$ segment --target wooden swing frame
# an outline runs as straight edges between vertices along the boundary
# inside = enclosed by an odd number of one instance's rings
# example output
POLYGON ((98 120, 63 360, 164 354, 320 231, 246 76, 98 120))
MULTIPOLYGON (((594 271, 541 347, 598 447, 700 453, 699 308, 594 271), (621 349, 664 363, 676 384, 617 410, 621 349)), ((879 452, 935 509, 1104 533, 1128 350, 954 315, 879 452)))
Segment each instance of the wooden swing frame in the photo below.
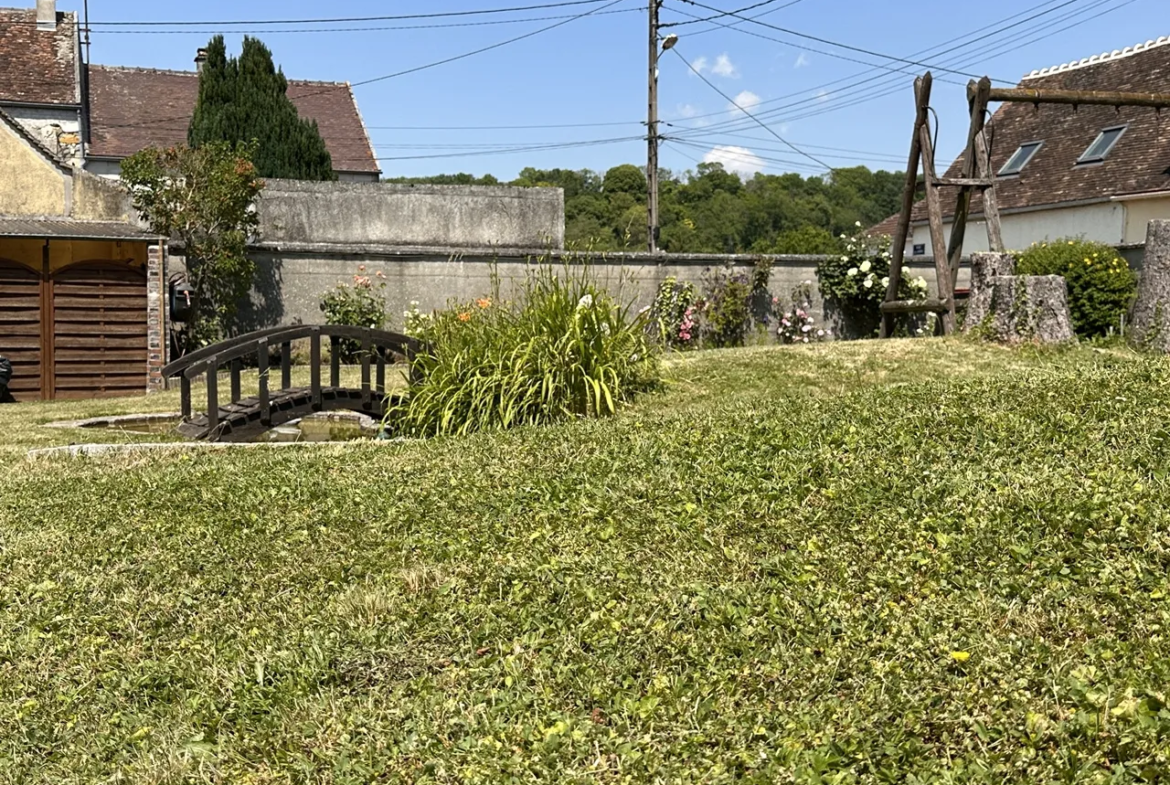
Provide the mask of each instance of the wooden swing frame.
POLYGON ((982 190, 984 215, 989 247, 992 252, 1004 252, 1001 218, 995 188, 996 175, 991 171, 990 150, 985 118, 990 102, 1019 102, 1044 104, 1093 105, 1148 107, 1159 110, 1170 107, 1170 94, 1019 88, 993 88, 988 77, 967 84, 970 125, 960 178, 941 178, 937 175, 929 121, 932 74, 928 72, 914 81, 916 113, 899 222, 894 236, 886 297, 881 306, 881 337, 892 337, 898 313, 939 313, 943 335, 951 335, 956 331, 955 293, 972 198, 976 189, 982 190), (902 277, 906 242, 910 235, 911 213, 915 202, 920 164, 923 174, 931 244, 937 281, 938 297, 918 300, 898 300, 898 291, 902 277), (938 188, 958 187, 958 194, 949 245, 945 241, 942 207, 938 188))

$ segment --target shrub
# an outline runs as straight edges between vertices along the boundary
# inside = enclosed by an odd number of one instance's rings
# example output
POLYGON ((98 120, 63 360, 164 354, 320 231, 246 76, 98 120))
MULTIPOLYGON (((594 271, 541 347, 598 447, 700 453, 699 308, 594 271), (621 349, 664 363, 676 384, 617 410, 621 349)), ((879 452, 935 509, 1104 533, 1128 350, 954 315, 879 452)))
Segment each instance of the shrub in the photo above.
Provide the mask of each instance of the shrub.
POLYGON ((692 283, 680 282, 675 277, 669 277, 660 284, 650 312, 650 324, 655 337, 666 347, 678 349, 696 348, 699 342, 698 312, 702 304, 697 291, 692 283))
MULTIPOLYGON (((891 238, 887 236, 872 237, 864 235, 858 222, 856 235, 842 237, 846 249, 845 253, 822 261, 818 264, 817 274, 822 294, 839 308, 855 332, 861 335, 873 335, 880 324, 880 304, 884 301, 889 279, 891 238)), ((926 297, 928 290, 926 281, 923 277, 910 278, 904 271, 899 288, 899 297, 903 299, 920 299, 926 297)))
POLYGON ((1062 275, 1067 283, 1072 324, 1077 334, 1083 337, 1104 336, 1116 328, 1131 304, 1136 292, 1136 277, 1126 262, 1115 249, 1105 244, 1066 238, 1054 242, 1034 243, 1026 250, 1017 254, 1017 273, 1023 275, 1062 275))
POLYGON ((658 359, 647 333, 647 312, 632 316, 594 283, 588 267, 566 265, 559 276, 546 264, 530 267, 515 302, 503 302, 498 281, 493 286, 493 295, 434 314, 424 332, 428 347, 414 359, 417 379, 412 382, 403 401, 387 413, 387 428, 409 437, 459 434, 524 425, 541 425, 574 416, 598 416, 614 414, 620 404, 657 385, 659 378, 658 359))
MULTIPOLYGON (((385 283, 383 274, 378 270, 372 277, 364 274, 365 265, 359 267, 359 273, 353 276, 353 285, 340 284, 323 295, 319 305, 328 325, 340 325, 381 329, 385 326, 387 319, 384 295, 385 283), (378 284, 373 283, 377 278, 378 284)), ((360 355, 360 342, 345 338, 340 345, 343 361, 349 362, 354 360, 360 355)))
POLYGON ((830 331, 816 326, 815 319, 811 313, 811 282, 806 281, 792 291, 789 304, 782 304, 778 298, 773 299, 773 305, 784 310, 778 317, 777 339, 784 344, 810 343, 822 341, 829 337, 830 331))
POLYGON ((706 271, 703 277, 704 291, 701 326, 703 343, 716 347, 729 347, 744 346, 752 321, 751 305, 754 288, 752 277, 743 271, 733 272, 725 268, 714 268, 706 271))

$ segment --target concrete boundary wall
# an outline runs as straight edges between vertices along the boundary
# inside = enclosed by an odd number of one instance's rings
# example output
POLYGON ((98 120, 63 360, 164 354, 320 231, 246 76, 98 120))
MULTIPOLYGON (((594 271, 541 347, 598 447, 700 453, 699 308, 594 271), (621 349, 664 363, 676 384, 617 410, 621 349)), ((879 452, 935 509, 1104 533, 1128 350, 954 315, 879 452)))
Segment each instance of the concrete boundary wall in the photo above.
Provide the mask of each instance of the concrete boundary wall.
POLYGON ((372 244, 407 247, 456 245, 463 248, 518 247, 564 247, 564 199, 562 189, 497 186, 453 186, 269 180, 255 205, 259 219, 258 241, 264 243, 354 244, 355 237, 372 244))
MULTIPOLYGON (((651 304, 660 284, 670 277, 700 285, 706 270, 721 267, 750 272, 760 257, 772 261, 770 291, 785 301, 796 288, 806 285, 811 289, 813 310, 819 324, 834 327, 834 314, 827 313, 817 287, 816 268, 820 256, 783 256, 620 253, 593 254, 513 248, 490 251, 452 248, 392 248, 383 246, 276 243, 258 245, 251 250, 258 267, 257 283, 250 302, 242 314, 242 327, 253 329, 287 323, 318 323, 324 320, 318 304, 323 293, 341 283, 352 283, 354 275, 384 275, 386 299, 391 328, 401 328, 403 312, 416 300, 423 311, 441 308, 453 300, 466 302, 491 293, 493 273, 499 276, 503 290, 524 277, 530 264, 590 264, 597 279, 622 302, 638 308, 651 304)), ((929 258, 907 260, 907 274, 925 277, 933 289, 934 265, 929 258)), ((960 286, 966 286, 966 269, 960 277, 960 286)))

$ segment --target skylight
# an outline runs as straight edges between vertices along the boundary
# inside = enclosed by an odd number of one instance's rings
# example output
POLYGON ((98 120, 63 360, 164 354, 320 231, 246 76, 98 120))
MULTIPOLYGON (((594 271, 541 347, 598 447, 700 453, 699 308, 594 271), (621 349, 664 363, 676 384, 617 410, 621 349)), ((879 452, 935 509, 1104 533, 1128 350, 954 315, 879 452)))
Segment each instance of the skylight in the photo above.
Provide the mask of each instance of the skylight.
POLYGON ((1044 141, 1036 141, 1022 144, 1010 158, 998 173, 999 177, 1019 174, 1022 169, 1028 164, 1034 155, 1042 145, 1044 141))
POLYGON ((1080 164, 1102 161, 1106 158, 1125 131, 1127 126, 1123 125, 1104 129, 1076 162, 1080 164))

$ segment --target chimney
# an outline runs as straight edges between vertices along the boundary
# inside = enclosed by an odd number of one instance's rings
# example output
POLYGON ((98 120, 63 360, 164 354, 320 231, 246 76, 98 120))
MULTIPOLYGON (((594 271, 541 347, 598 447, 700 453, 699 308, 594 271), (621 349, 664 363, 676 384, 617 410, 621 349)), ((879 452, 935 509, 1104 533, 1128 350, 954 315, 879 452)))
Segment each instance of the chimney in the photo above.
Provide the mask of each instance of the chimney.
POLYGON ((56 0, 37 0, 36 7, 37 29, 44 31, 52 31, 56 29, 57 23, 56 0))
POLYGON ((201 73, 204 65, 207 59, 207 50, 201 47, 198 51, 194 60, 197 72, 201 73))

